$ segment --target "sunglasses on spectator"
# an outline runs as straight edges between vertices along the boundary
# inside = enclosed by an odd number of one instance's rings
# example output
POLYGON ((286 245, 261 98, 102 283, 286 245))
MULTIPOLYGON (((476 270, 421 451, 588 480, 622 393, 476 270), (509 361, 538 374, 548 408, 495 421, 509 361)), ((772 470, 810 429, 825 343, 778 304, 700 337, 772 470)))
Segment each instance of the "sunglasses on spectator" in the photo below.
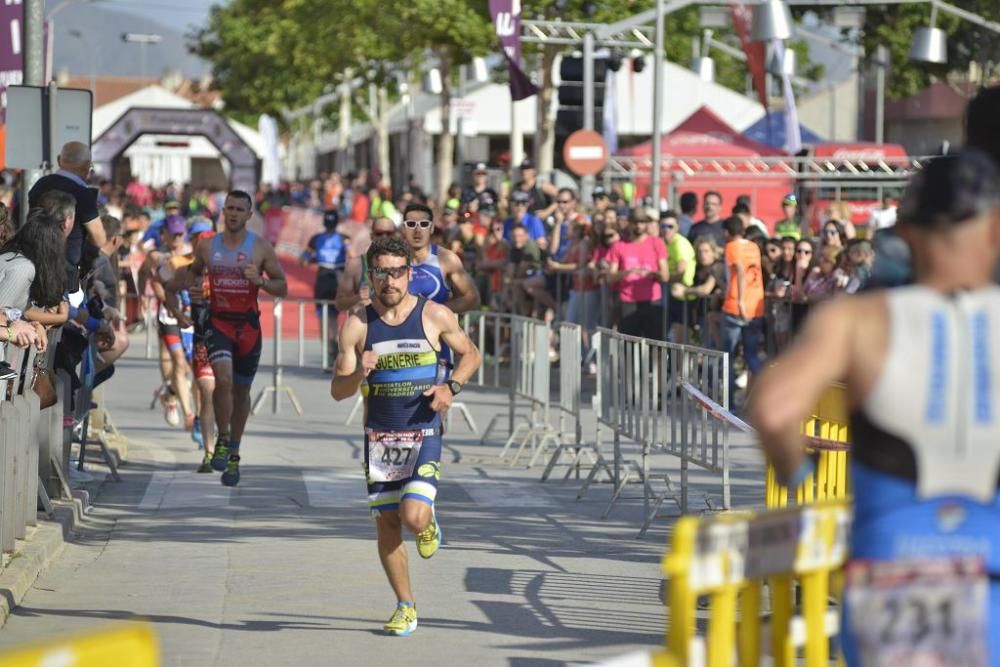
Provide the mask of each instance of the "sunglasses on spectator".
POLYGON ((807 256, 812 254, 812 250, 806 249, 797 249, 794 254, 801 255, 807 255, 807 256))
POLYGON ((573 202, 573 200, 569 199, 560 199, 556 201, 560 204, 569 204, 573 202))
POLYGON ((833 236, 835 235, 839 235, 839 233, 837 229, 830 227, 832 228, 828 228, 823 232, 827 235, 833 236))
POLYGON ((415 229, 419 227, 421 229, 429 229, 433 224, 432 220, 428 219, 424 219, 420 220, 405 220, 404 223, 405 226, 410 229, 415 229))
POLYGON ((373 233, 373 237, 377 238, 393 236, 395 232, 393 231, 377 231, 373 233))
POLYGON ((677 225, 675 224, 671 224, 667 223, 669 224, 662 224, 661 227, 664 230, 672 230, 677 229, 677 225))
POLYGON ((398 279, 405 275, 410 268, 409 264, 400 267, 380 268, 374 268, 370 269, 370 274, 373 279, 380 280, 384 280, 390 277, 394 279, 398 279))

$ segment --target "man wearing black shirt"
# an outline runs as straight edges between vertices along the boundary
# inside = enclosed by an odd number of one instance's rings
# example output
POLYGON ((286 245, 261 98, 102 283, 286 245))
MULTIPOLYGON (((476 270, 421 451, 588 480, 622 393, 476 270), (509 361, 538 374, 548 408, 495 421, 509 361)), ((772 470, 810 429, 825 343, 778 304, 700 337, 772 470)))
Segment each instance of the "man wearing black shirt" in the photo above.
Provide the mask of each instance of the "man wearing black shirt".
POLYGON ((66 243, 67 281, 67 291, 74 292, 79 289, 79 275, 85 240, 98 248, 105 246, 107 240, 97 207, 97 191, 89 188, 85 179, 89 176, 91 169, 91 156, 89 147, 79 142, 69 142, 63 146, 58 158, 59 170, 38 180, 29 193, 29 207, 35 207, 44 193, 53 190, 61 191, 73 196, 76 202, 76 213, 74 225, 66 243))
POLYGON ((527 193, 529 197, 528 211, 543 220, 553 212, 555 208, 554 198, 537 183, 537 171, 531 159, 524 159, 520 166, 521 181, 516 184, 515 189, 527 193))
POLYGON ((477 164, 473 173, 473 186, 466 188, 462 195, 462 203, 469 203, 473 201, 479 202, 477 210, 490 209, 495 208, 499 202, 499 198, 495 190, 489 187, 487 181, 488 173, 486 164, 482 162, 477 164))
POLYGON ((726 243, 726 237, 721 216, 722 197, 717 191, 707 191, 703 199, 703 207, 705 218, 691 226, 687 237, 693 244, 699 237, 707 236, 713 239, 719 248, 724 248, 726 243))

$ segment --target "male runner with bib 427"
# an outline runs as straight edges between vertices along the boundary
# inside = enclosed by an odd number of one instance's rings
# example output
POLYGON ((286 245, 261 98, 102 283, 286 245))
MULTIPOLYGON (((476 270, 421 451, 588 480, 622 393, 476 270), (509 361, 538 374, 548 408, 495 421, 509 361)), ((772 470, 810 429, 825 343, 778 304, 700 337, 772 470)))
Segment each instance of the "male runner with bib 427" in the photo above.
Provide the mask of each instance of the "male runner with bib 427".
POLYGON ((441 531, 433 511, 441 467, 441 412, 447 409, 455 396, 480 365, 480 353, 460 327, 457 317, 449 308, 408 293, 412 262, 411 249, 401 238, 377 238, 366 253, 371 289, 372 304, 354 309, 342 328, 332 395, 338 401, 355 395, 364 379, 368 385, 368 407, 365 428, 365 466, 370 506, 376 519, 379 556, 397 600, 397 609, 384 627, 388 635, 407 636, 417 628, 417 617, 410 582, 407 553, 402 539, 402 527, 415 534, 420 557, 430 558, 441 544, 441 531), (453 349, 460 359, 449 381, 438 384, 439 355, 443 344, 453 349))

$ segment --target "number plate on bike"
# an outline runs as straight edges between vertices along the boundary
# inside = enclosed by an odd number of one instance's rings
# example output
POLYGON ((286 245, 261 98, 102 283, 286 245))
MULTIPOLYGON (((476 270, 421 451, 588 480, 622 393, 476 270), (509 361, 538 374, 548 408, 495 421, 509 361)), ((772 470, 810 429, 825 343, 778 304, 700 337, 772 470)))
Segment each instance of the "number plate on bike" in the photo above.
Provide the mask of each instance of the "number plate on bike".
POLYGON ((886 562, 857 561, 848 564, 846 599, 849 608, 851 627, 863 665, 885 667, 923 666, 980 667, 987 665, 986 627, 987 617, 988 581, 983 561, 978 558, 945 558, 886 562))
POLYGON ((422 431, 403 431, 401 432, 369 432, 368 437, 368 477, 371 482, 393 482, 411 478, 423 441, 424 435, 422 431))

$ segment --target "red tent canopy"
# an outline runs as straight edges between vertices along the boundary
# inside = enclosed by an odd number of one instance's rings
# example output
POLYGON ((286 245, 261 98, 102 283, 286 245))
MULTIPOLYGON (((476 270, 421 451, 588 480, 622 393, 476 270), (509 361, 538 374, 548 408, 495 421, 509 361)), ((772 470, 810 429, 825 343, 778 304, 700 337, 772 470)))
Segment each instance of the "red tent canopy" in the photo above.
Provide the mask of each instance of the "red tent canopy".
MULTIPOLYGON (((733 128, 706 107, 702 106, 672 131, 661 138, 661 151, 664 158, 675 157, 683 158, 738 157, 750 157, 787 154, 779 149, 746 137, 733 128)), ((622 155, 637 157, 652 155, 652 140, 620 151, 622 155)))
MULTIPOLYGON (((683 192, 691 191, 701 197, 708 191, 716 191, 723 197, 723 215, 728 213, 739 195, 750 195, 752 211, 770 227, 782 216, 781 201, 786 193, 794 191, 795 181, 790 167, 786 176, 782 171, 764 178, 761 173, 762 167, 754 158, 788 155, 779 149, 756 141, 740 134, 707 108, 703 106, 661 140, 661 193, 672 192, 675 199, 683 192), (735 162, 722 158, 738 158, 735 162)), ((651 141, 619 151, 619 155, 636 159, 636 193, 640 198, 649 192, 652 146, 651 141)), ((679 201, 669 201, 670 207, 679 208, 679 201)))

